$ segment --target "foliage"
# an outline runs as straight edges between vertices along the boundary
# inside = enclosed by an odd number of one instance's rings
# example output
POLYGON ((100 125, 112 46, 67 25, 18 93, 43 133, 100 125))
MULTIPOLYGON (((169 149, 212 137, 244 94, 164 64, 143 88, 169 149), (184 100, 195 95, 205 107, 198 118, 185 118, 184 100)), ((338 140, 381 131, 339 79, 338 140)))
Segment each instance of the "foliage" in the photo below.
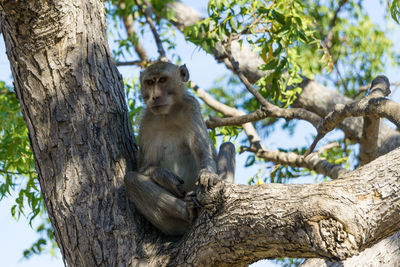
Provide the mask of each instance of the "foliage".
MULTIPOLYGON (((313 69, 323 74, 318 77, 328 84, 333 86, 345 95, 351 97, 355 96, 358 92, 359 87, 367 84, 376 76, 384 71, 384 67, 388 61, 399 66, 394 57, 395 53, 392 41, 388 37, 388 30, 372 22, 362 5, 357 2, 349 2, 341 8, 342 16, 335 17, 334 13, 339 7, 332 3, 326 6, 321 5, 319 1, 313 1, 307 8, 307 12, 315 18, 318 23, 316 36, 323 41, 328 48, 329 55, 334 65, 331 73, 324 72, 321 65, 314 60, 311 61, 313 65, 313 69)), ((313 52, 303 46, 299 48, 303 54, 305 53, 315 59, 313 52)), ((309 64, 306 61, 301 64, 309 64)), ((306 56, 303 60, 310 57, 306 56)))
POLYGON ((219 44, 229 48, 231 40, 239 40, 240 44, 244 42, 253 46, 257 52, 258 51, 265 64, 260 68, 265 71, 269 71, 271 74, 259 80, 256 85, 264 96, 275 102, 287 107, 295 100, 296 96, 301 90, 295 85, 302 81, 302 69, 296 60, 299 56, 296 48, 301 42, 318 49, 318 41, 314 36, 311 18, 304 13, 304 5, 302 1, 292 0, 285 0, 275 1, 267 4, 263 1, 255 1, 237 0, 233 1, 219 0, 211 0, 208 4, 209 17, 191 27, 185 28, 185 35, 188 41, 200 46, 210 54, 219 44))
POLYGON ((52 252, 56 246, 52 228, 48 219, 42 196, 40 190, 32 154, 30 150, 26 127, 15 92, 3 82, 0 82, 0 200, 6 197, 12 196, 14 192, 17 193, 15 203, 11 208, 11 214, 17 221, 21 216, 27 216, 31 228, 35 224, 41 224, 35 229, 42 236, 29 248, 24 251, 24 256, 28 257, 34 254, 39 254, 43 251, 48 251, 52 252), (46 239, 51 241, 47 243, 46 239))
POLYGON ((400 0, 393 0, 393 1, 390 7, 390 12, 392 17, 396 22, 400 24, 400 0))

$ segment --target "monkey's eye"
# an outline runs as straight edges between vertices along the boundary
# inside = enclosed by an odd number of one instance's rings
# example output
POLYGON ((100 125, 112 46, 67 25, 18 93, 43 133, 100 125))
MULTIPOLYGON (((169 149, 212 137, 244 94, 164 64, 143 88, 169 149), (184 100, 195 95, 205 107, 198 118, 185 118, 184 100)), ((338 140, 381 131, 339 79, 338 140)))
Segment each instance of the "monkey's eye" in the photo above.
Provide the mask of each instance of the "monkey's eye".
POLYGON ((145 80, 145 84, 148 85, 153 85, 154 83, 154 81, 152 80, 145 80))
POLYGON ((143 100, 146 101, 150 98, 149 97, 148 95, 142 95, 143 100))
POLYGON ((161 77, 158 81, 159 83, 163 83, 167 81, 167 77, 161 77))

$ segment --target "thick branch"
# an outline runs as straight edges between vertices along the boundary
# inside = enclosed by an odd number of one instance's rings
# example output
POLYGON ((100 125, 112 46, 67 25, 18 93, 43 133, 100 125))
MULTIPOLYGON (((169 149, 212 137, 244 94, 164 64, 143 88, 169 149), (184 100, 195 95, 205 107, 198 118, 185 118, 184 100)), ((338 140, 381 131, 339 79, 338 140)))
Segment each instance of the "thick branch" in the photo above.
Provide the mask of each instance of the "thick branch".
POLYGON ((352 172, 345 174, 343 178, 319 184, 296 185, 266 184, 257 186, 231 185, 223 187, 217 185, 209 195, 204 195, 203 202, 209 208, 203 212, 191 231, 182 241, 174 256, 169 263, 174 266, 184 263, 196 266, 242 266, 262 258, 285 257, 322 257, 334 260, 343 259, 355 255, 390 235, 400 228, 400 173, 397 166, 388 166, 386 162, 400 162, 400 148, 396 150, 352 172), (206 238, 203 233, 208 233, 206 238))
POLYGON ((379 243, 370 248, 368 248, 360 254, 347 259, 346 261, 332 262, 326 259, 309 259, 300 266, 303 267, 343 267, 366 266, 400 266, 400 246, 399 242, 400 238, 400 232, 397 233, 383 240, 379 243))
MULTIPOLYGON (((303 91, 294 103, 294 106, 301 107, 314 112, 322 117, 326 116, 334 109, 337 104, 349 104, 353 102, 353 100, 323 86, 314 81, 306 80, 302 82, 303 91)), ((400 146, 400 133, 381 121, 380 124, 380 129, 378 139, 378 156, 385 154, 394 149, 400 146)), ((363 122, 362 118, 350 118, 350 117, 343 120, 338 126, 338 127, 344 131, 346 137, 356 142, 360 142, 361 138, 361 133, 360 128, 362 128, 363 122)), ((380 105, 380 109, 385 109, 390 110, 393 108, 385 108, 392 105, 395 111, 397 105, 389 101, 384 101, 388 103, 384 105, 380 105)))

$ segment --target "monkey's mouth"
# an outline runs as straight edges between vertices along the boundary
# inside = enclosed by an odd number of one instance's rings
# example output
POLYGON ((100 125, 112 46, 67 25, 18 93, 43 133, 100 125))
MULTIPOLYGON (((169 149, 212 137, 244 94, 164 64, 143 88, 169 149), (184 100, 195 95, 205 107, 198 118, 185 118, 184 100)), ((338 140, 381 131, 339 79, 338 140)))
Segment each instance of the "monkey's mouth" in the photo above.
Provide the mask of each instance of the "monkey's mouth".
POLYGON ((150 108, 154 109, 158 109, 166 106, 168 105, 162 104, 160 105, 154 105, 150 108))
POLYGON ((161 105, 155 105, 151 106, 151 109, 150 109, 154 115, 167 114, 168 114, 169 110, 169 105, 167 104, 163 104, 161 105))

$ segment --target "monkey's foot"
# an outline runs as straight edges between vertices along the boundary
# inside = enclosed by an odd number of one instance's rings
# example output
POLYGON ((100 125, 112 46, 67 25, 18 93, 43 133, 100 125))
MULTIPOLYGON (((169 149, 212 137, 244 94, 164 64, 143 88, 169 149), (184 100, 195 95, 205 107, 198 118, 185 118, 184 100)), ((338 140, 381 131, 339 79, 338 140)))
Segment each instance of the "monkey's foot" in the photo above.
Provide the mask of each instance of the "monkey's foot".
POLYGON ((204 170, 200 170, 198 179, 196 183, 197 185, 201 185, 207 190, 208 190, 222 180, 220 178, 216 173, 210 172, 209 171, 202 169, 204 170))
POLYGON ((171 171, 167 169, 160 167, 155 167, 150 175, 153 180, 158 184, 163 187, 176 196, 180 198, 184 197, 186 193, 183 189, 183 187, 184 181, 177 175, 171 171))
POLYGON ((190 191, 192 192, 187 193, 184 199, 184 200, 186 204, 187 208, 190 218, 190 222, 194 222, 192 221, 197 217, 199 208, 202 208, 203 206, 197 198, 196 196, 196 192, 194 191, 190 191))

